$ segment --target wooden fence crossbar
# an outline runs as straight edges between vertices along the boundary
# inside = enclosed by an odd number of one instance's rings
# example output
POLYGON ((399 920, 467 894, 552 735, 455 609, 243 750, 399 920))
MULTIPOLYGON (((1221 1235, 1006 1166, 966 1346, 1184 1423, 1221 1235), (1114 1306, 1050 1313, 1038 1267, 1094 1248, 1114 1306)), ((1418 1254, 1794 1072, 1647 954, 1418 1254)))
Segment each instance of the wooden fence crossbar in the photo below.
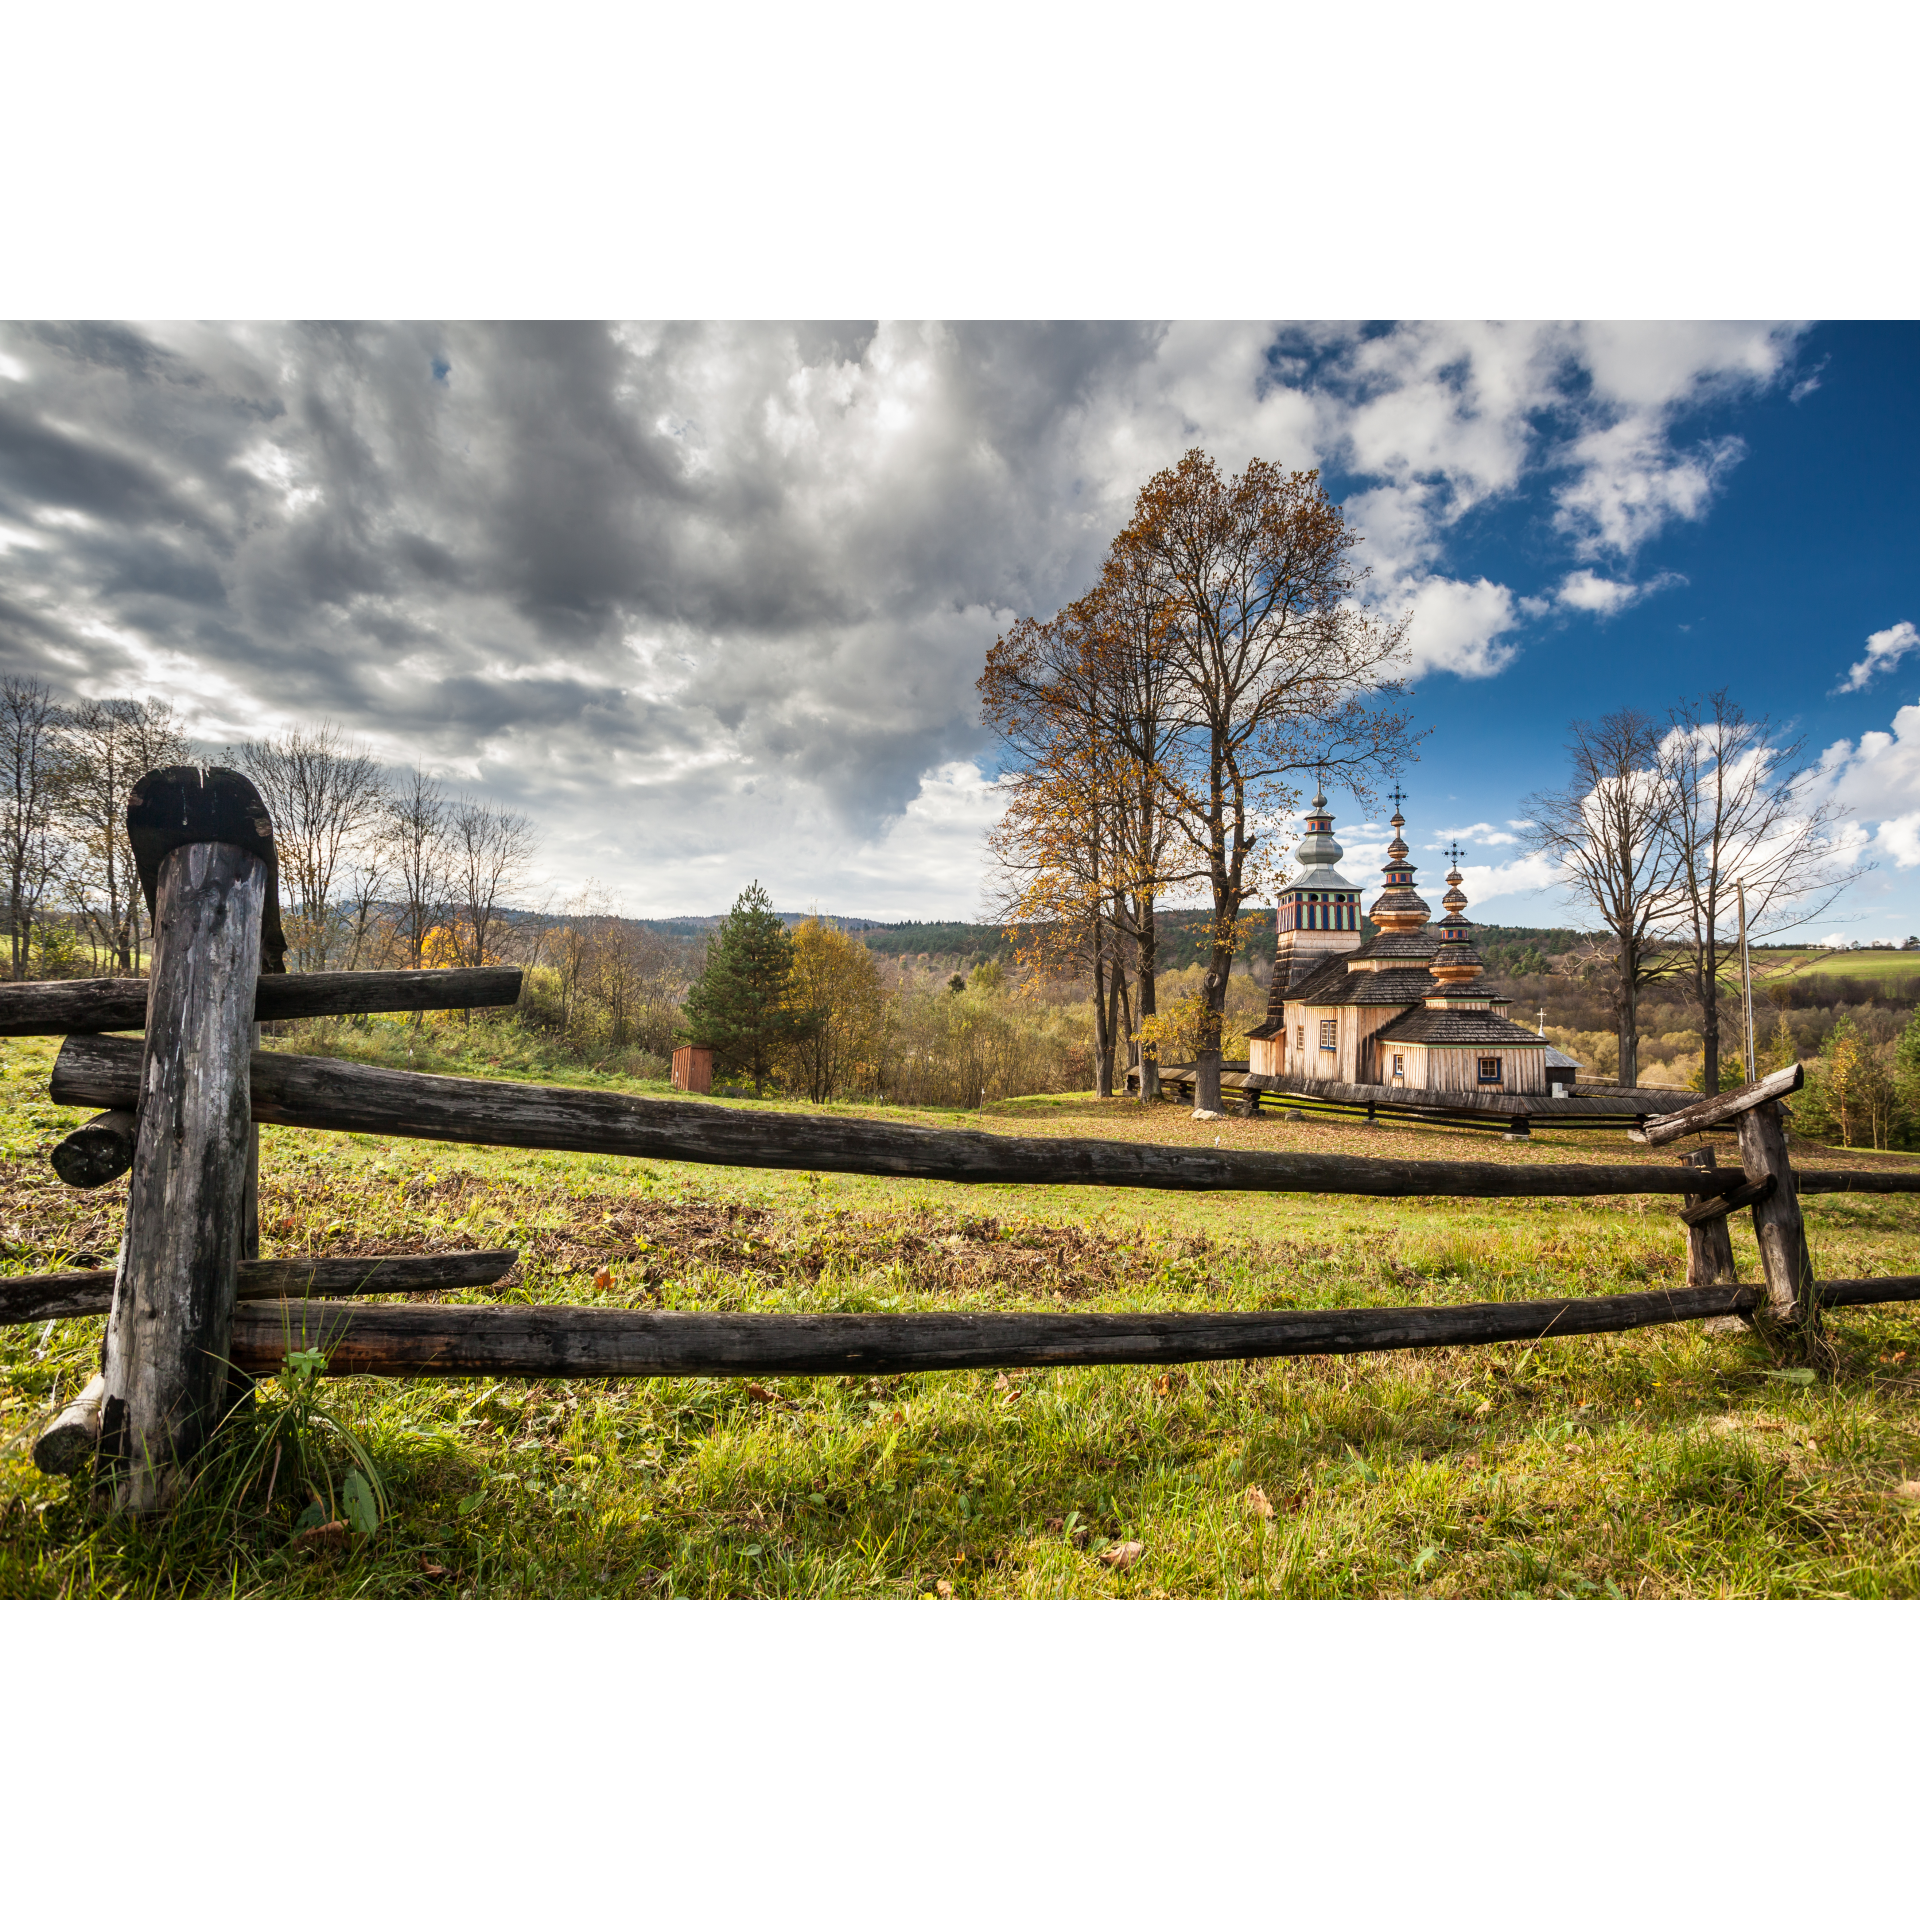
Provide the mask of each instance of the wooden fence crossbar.
POLYGON ((511 1004, 522 984, 516 968, 285 976, 272 823, 252 786, 229 769, 173 768, 143 777, 128 806, 129 839, 155 924, 153 978, 0 986, 0 1034, 66 1033, 49 1088, 55 1102, 102 1110, 54 1151, 61 1177, 86 1186, 132 1171, 120 1268, 0 1278, 0 1324, 108 1311, 101 1373, 42 1436, 35 1461, 63 1473, 97 1449, 113 1464, 116 1502, 141 1510, 164 1508, 238 1375, 273 1373, 291 1350, 326 1349, 334 1373, 540 1377, 853 1374, 976 1368, 1153 1364, 1485 1344, 1744 1316, 1782 1332, 1810 1332, 1822 1308, 1920 1299, 1920 1275, 1816 1284, 1807 1250, 1800 1194, 1920 1192, 1920 1175, 1866 1170, 1795 1174, 1778 1101, 1801 1083, 1799 1069, 1641 1121, 1650 1143, 1734 1124, 1743 1167, 1719 1169, 1709 1148, 1676 1166, 1490 1165, 1001 1135, 863 1119, 773 1114, 599 1091, 427 1075, 252 1048, 259 1021, 323 1014, 511 1004), (710 1164, 1018 1186, 1067 1184, 1185 1191, 1489 1199, 1674 1195, 1687 1199, 1688 1286, 1623 1295, 1433 1307, 1218 1314, 705 1314, 557 1306, 386 1305, 324 1298, 493 1284, 513 1265, 512 1250, 419 1258, 258 1261, 252 1141, 259 1124, 710 1164), (1751 1206, 1764 1284, 1736 1281, 1727 1218, 1751 1206))

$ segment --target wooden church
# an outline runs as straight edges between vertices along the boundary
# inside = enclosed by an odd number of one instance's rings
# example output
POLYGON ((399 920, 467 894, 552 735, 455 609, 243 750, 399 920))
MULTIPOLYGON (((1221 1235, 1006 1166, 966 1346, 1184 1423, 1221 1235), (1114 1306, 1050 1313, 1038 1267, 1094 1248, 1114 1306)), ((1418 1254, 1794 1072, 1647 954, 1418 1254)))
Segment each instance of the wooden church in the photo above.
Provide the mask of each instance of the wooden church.
POLYGON ((1397 792, 1383 891, 1365 914, 1377 932, 1364 939, 1359 888, 1337 869, 1342 854, 1323 792, 1316 796, 1296 853, 1298 871, 1279 899, 1276 961, 1266 1021, 1249 1033, 1249 1074, 1293 1081, 1315 1079, 1393 1089, 1547 1095, 1548 1043, 1503 1015, 1509 1001, 1482 988, 1455 848, 1443 920, 1430 928, 1431 912, 1416 891, 1397 792))

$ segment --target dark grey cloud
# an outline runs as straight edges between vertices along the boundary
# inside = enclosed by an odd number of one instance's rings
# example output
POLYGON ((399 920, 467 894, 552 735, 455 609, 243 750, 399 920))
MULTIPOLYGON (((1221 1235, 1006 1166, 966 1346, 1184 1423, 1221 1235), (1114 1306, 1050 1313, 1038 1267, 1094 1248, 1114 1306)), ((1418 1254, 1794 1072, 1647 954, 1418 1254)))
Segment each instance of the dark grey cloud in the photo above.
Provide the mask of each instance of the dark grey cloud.
MULTIPOLYGON (((1446 505, 1514 485, 1538 418, 1587 348, 1563 329, 1405 330, 1390 339, 1319 329, 1316 361, 1287 375, 1272 327, 1117 324, 920 326, 849 324, 20 325, 0 329, 0 658, 71 693, 164 693, 210 743, 325 716, 394 762, 415 761, 527 808, 546 827, 550 864, 568 882, 593 873, 636 905, 708 907, 751 874, 852 907, 963 911, 973 904, 977 836, 992 807, 976 773, 973 682, 996 631, 1083 591, 1139 483, 1198 439, 1233 465, 1254 453, 1301 465, 1338 451, 1347 471, 1380 476, 1367 520, 1382 581, 1433 621, 1435 665, 1490 672, 1502 658, 1484 637, 1516 619, 1505 588, 1437 576, 1446 505), (1348 390, 1316 389, 1314 364, 1340 369, 1348 390)), ((1658 393, 1610 441, 1585 419, 1594 455, 1569 481, 1594 525, 1609 511, 1608 475, 1663 459, 1658 393)), ((1767 335, 1661 349, 1662 394, 1714 376, 1767 335)), ((1615 330, 1588 355, 1624 393, 1640 363, 1615 330)))

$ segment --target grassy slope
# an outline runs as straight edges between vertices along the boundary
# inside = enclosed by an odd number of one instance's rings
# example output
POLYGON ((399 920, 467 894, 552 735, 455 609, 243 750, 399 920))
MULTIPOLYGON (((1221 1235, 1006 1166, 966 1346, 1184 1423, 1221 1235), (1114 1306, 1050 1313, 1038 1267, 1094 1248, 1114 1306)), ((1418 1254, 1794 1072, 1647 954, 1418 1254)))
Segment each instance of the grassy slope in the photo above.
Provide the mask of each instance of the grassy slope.
MULTIPOLYGON (((151 1538, 90 1518, 79 1489, 37 1476, 26 1455, 45 1412, 91 1371, 98 1322, 0 1331, 0 1591, 10 1594, 519 1595, 991 1595, 1914 1595, 1920 1584, 1919 1425, 1920 1315, 1896 1306, 1834 1317, 1839 1379, 1810 1389, 1777 1379, 1751 1336, 1673 1329, 1520 1348, 1227 1365, 840 1380, 449 1384, 341 1380, 320 1393, 366 1439, 388 1482, 392 1513, 377 1535, 328 1550, 289 1544, 305 1489, 249 1487, 234 1520, 195 1511, 151 1538), (1097 1557, 1121 1538, 1146 1544, 1129 1572, 1097 1557)), ((1679 1279, 1681 1237, 1671 1202, 1393 1202, 1002 1189, 770 1174, 268 1131, 263 1148, 264 1252, 520 1244, 527 1299, 718 1309, 1242 1308, 1375 1304, 1620 1290, 1679 1279)), ((42 1099, 52 1042, 0 1042, 6 1124, 0 1194, 9 1271, 111 1253, 124 1188, 79 1195, 52 1180, 42 1152, 73 1120, 42 1099)), ((1229 1121, 1203 1128, 1224 1142, 1447 1158, 1633 1158, 1618 1139, 1566 1137, 1522 1147, 1430 1129, 1229 1121)), ((1920 1202, 1853 1197, 1808 1203, 1816 1260, 1830 1278, 1920 1265, 1920 1202)), ((1022 1101, 989 1116, 902 1114, 925 1123, 1187 1141, 1200 1129, 1171 1107, 1147 1116, 1077 1096, 1022 1101)))
MULTIPOLYGON (((1904 978, 1920 971, 1920 951, 1862 949, 1858 951, 1828 951, 1797 971, 1795 977, 1842 976, 1871 980, 1904 978)), ((1771 952, 1755 957, 1757 979, 1762 969, 1770 971, 1781 962, 1802 957, 1802 953, 1771 952)))

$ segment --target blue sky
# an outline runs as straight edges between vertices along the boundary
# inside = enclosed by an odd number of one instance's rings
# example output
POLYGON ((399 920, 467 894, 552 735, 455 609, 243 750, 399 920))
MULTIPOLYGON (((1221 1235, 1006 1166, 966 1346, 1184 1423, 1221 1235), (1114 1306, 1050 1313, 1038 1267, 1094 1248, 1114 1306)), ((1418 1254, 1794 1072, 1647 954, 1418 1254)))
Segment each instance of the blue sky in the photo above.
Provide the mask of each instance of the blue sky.
MULTIPOLYGON (((1509 922, 1559 923, 1568 909, 1508 839, 1528 792, 1560 781, 1566 724, 1630 702, 1654 711, 1721 686, 1811 740, 1872 870, 1821 928, 1865 939, 1920 931, 1920 703, 1920 654, 1883 639, 1885 669, 1836 694, 1876 636, 1920 619, 1913 541, 1920 328, 1751 322, 893 322, 0 325, 0 668, 43 676, 64 696, 162 696, 209 746, 330 719, 395 767, 412 763, 531 815, 554 898, 587 889, 634 913, 714 912, 759 878, 782 905, 902 919, 975 915, 997 795, 973 685, 995 635, 1083 593, 1144 481, 1197 444, 1231 470, 1255 456, 1322 471, 1364 535, 1373 607, 1410 620, 1415 720, 1431 732, 1404 778, 1418 857, 1461 835, 1475 914, 1509 922)), ((1334 794, 1350 870, 1378 863, 1386 831, 1334 794)))
MULTIPOLYGON (((1490 678, 1431 673, 1418 682, 1413 708, 1432 733, 1407 783, 1420 826, 1505 825, 1528 792, 1563 782, 1565 726, 1626 704, 1660 714, 1675 700, 1729 686, 1751 715, 1764 712, 1819 751, 1849 743, 1838 793, 1875 841, 1866 871, 1812 931, 1866 940, 1920 932, 1920 878, 1910 820, 1920 802, 1920 757, 1898 740, 1870 766, 1857 753, 1863 734, 1891 732, 1902 708, 1920 698, 1920 651, 1906 654, 1855 691, 1836 692, 1875 634, 1920 618, 1920 326, 1897 324, 1821 324, 1801 334, 1780 374, 1762 388, 1710 399, 1677 419, 1674 442, 1720 451, 1709 493, 1693 516, 1672 515, 1629 553, 1604 554, 1596 574, 1645 589, 1617 612, 1554 611, 1520 631, 1512 661, 1490 678)), ((1468 512, 1446 540, 1447 570, 1502 581, 1520 597, 1551 597, 1578 555, 1555 520, 1555 472, 1544 463, 1520 491, 1468 512)), ((1555 917, 1553 892, 1483 895, 1472 910, 1520 922, 1555 917)), ((1499 855, 1481 839, 1483 864, 1499 855)))

